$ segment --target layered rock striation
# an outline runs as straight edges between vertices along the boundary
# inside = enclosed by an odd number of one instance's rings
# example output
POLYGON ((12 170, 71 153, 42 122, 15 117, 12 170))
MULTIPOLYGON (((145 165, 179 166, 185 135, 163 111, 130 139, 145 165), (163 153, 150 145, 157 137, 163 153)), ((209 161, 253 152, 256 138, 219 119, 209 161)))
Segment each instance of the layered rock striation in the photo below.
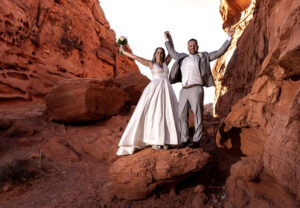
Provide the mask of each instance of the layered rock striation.
POLYGON ((36 98, 44 97, 49 91, 49 89, 59 81, 71 78, 113 78, 118 75, 133 71, 138 71, 137 65, 131 60, 119 54, 114 31, 110 27, 100 6, 98 0, 39 0, 15 1, 3 0, 0 7, 0 99, 15 99, 32 100, 36 98))

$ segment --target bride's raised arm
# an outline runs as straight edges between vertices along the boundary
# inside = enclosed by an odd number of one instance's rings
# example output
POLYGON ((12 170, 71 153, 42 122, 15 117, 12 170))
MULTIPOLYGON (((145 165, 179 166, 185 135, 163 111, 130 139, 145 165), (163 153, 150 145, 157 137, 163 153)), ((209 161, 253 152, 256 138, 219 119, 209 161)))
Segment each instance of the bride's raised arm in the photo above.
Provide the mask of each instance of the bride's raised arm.
MULTIPOLYGON (((171 61, 172 59, 172 57, 169 52, 167 56, 165 59, 164 63, 168 66, 168 65, 171 61)), ((174 48, 174 44, 172 39, 171 36, 167 36, 169 37, 170 46, 171 44, 172 48, 174 48)))
POLYGON ((151 70, 153 67, 153 62, 151 61, 140 57, 126 51, 122 48, 120 48, 120 52, 122 52, 122 53, 130 58, 131 58, 138 61, 140 63, 145 66, 149 67, 151 70))

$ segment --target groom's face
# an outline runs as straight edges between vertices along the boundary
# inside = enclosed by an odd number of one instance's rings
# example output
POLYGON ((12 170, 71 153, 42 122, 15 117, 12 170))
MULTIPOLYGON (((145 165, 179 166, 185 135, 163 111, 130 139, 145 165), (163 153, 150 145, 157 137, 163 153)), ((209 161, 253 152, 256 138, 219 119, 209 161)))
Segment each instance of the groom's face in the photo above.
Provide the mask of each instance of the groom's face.
POLYGON ((188 44, 188 50, 191 55, 193 55, 197 53, 199 47, 198 46, 197 42, 195 41, 189 41, 188 44))

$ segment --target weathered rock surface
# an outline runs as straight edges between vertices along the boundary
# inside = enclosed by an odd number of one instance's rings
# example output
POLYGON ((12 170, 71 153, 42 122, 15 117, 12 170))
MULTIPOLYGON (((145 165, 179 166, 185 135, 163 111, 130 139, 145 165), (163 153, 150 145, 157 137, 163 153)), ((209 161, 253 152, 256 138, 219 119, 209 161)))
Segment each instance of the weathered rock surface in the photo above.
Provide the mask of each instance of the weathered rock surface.
POLYGON ((221 0, 220 8, 220 12, 222 16, 223 22, 223 28, 226 28, 235 24, 238 24, 245 14, 245 10, 250 6, 253 1, 251 0, 221 0))
POLYGON ((299 166, 300 146, 300 99, 300 58, 300 2, 296 0, 282 1, 261 0, 256 2, 253 19, 249 22, 248 26, 236 43, 236 49, 227 53, 231 59, 228 63, 225 59, 220 59, 215 66, 215 75, 218 79, 216 107, 215 112, 219 115, 225 116, 224 123, 220 126, 217 143, 233 153, 253 158, 263 167, 261 172, 257 172, 254 180, 249 181, 247 170, 252 168, 253 162, 237 163, 231 171, 232 175, 228 178, 226 185, 230 198, 229 202, 230 206, 243 207, 300 207, 300 170, 299 166), (241 171, 238 175, 235 174, 237 169, 241 171))
POLYGON ((45 99, 50 118, 56 121, 70 123, 81 121, 92 121, 112 116, 121 112, 128 113, 131 106, 136 105, 144 89, 150 80, 139 72, 130 72, 130 73, 117 76, 115 79, 94 79, 90 78, 82 79, 69 79, 61 82, 49 92, 45 99))
POLYGON ((50 159, 59 161, 64 162, 71 162, 69 161, 75 162, 80 160, 80 154, 70 148, 69 149, 69 145, 66 141, 57 139, 55 138, 53 138, 48 141, 48 142, 41 146, 40 151, 46 158, 50 158, 50 159))
POLYGON ((11 108, 7 106, 1 106, 0 115, 0 137, 12 137, 33 136, 37 132, 42 130, 46 126, 44 122, 40 122, 42 121, 46 111, 46 106, 38 104, 37 105, 23 106, 21 105, 17 108, 11 108))
POLYGON ((202 169, 209 161, 210 157, 210 154, 201 149, 188 149, 188 148, 177 150, 178 149, 154 151, 150 148, 148 148, 132 155, 123 157, 114 162, 110 169, 110 176, 116 197, 120 199, 132 200, 143 199, 147 197, 157 188, 162 185, 171 184, 169 183, 175 184, 187 176, 202 169))
POLYGON ((0 8, 0 98, 9 99, 20 99, 28 100, 37 99, 45 96, 49 91, 58 81, 70 78, 112 78, 118 75, 133 71, 138 71, 137 65, 131 60, 124 56, 120 56, 116 42, 115 32, 111 29, 99 4, 99 0, 38 0, 18 1, 2 0, 0 8))
POLYGON ((249 157, 238 162, 234 164, 231 168, 231 176, 227 179, 226 184, 226 190, 230 197, 226 204, 225 203, 226 207, 232 207, 233 204, 236 207, 279 207, 299 207, 297 200, 294 199, 294 197, 284 190, 274 179, 271 175, 267 175, 262 169, 262 164, 260 164, 260 160, 254 157, 249 157))
POLYGON ((143 91, 147 85, 150 81, 147 77, 143 75, 139 72, 138 71, 134 71, 128 73, 117 76, 114 80, 114 82, 120 85, 120 88, 124 90, 129 96, 129 100, 127 104, 129 108, 132 105, 136 105, 143 91))
POLYGON ((67 123, 72 123, 82 121, 91 121, 105 118, 120 113, 124 105, 129 99, 127 93, 111 80, 91 79, 70 79, 60 83, 49 92, 45 99, 50 118, 55 121, 67 123))
POLYGON ((247 8, 244 0, 230 1, 223 0, 220 6, 220 9, 224 23, 222 27, 227 27, 232 26, 235 30, 231 45, 225 54, 220 58, 216 62, 213 69, 213 75, 215 79, 216 90, 215 99, 214 107, 215 105, 214 113, 219 116, 225 116, 229 111, 231 106, 251 90, 253 81, 255 78, 255 72, 259 70, 259 66, 253 64, 259 59, 260 60, 264 58, 265 54, 264 45, 256 46, 254 47, 253 43, 254 41, 262 38, 263 33, 258 37, 256 36, 250 37, 254 39, 250 41, 246 38, 244 41, 240 37, 249 30, 250 27, 255 27, 254 23, 250 24, 251 19, 252 20, 254 11, 256 7, 254 0, 247 8), (243 48, 237 47, 237 44, 241 44, 242 40, 243 48), (235 80, 234 84, 228 81, 227 77, 231 80, 235 80), (258 57, 256 51, 261 50, 258 57), (240 4, 245 6, 233 6, 240 4), (241 73, 237 73, 236 67, 241 73), (241 11, 242 8, 246 8, 242 12, 241 11), (243 55, 236 56, 241 53, 243 55), (250 67, 252 71, 248 71, 250 67), (251 65, 254 66, 247 67, 251 65))

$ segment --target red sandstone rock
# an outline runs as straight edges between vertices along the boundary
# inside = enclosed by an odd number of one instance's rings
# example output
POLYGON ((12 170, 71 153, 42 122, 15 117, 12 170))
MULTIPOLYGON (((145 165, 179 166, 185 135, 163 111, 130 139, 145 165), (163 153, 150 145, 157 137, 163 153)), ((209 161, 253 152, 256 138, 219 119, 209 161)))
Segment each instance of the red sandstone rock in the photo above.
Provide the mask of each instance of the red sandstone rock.
POLYGON ((10 184, 4 184, 1 191, 6 192, 12 189, 12 185, 10 184))
POLYGON ((98 0, 61 0, 57 1, 49 0, 38 1, 38 0, 17 1, 1 0, 0 25, 0 38, 1 42, 0 53, 0 98, 9 99, 14 99, 19 98, 27 100, 36 99, 45 96, 49 91, 58 81, 73 78, 112 78, 117 75, 126 73, 132 71, 138 71, 137 65, 131 60, 124 56, 120 57, 116 43, 115 33, 110 27, 100 6, 98 0))
POLYGON ((143 91, 147 85, 150 81, 147 77, 143 75, 139 72, 135 71, 117 76, 113 81, 120 85, 121 89, 123 89, 127 94, 128 92, 130 100, 128 104, 129 105, 136 105, 143 91))
POLYGON ((233 10, 234 17, 231 17, 226 12, 222 14, 226 27, 232 26, 235 30, 231 45, 225 54, 217 60, 213 70, 213 74, 215 81, 216 89, 214 114, 220 116, 224 116, 230 111, 230 107, 250 91, 255 77, 255 73, 259 70, 259 66, 253 64, 259 59, 260 63, 265 56, 265 46, 263 41, 261 44, 261 39, 264 40, 262 34, 258 37, 257 35, 245 38, 246 39, 240 38, 245 33, 252 30, 255 25, 249 23, 252 19, 255 6, 253 2, 248 8, 243 11, 244 15, 240 17, 242 7, 235 7, 237 6, 230 7, 231 4, 244 4, 244 2, 248 2, 248 0, 232 1, 228 1, 224 0, 220 6, 220 8, 224 7, 229 9, 229 11, 233 10), (257 42, 260 40, 260 45, 254 47, 253 42, 257 42), (226 24, 227 19, 233 22, 229 25, 226 24), (247 54, 247 56, 242 55, 238 57, 238 53, 247 54), (237 44, 244 46, 237 49, 237 44), (252 66, 252 70, 247 70, 251 64, 252 66), (236 81, 233 83, 229 82, 228 79, 236 81), (256 51, 260 51, 258 56, 256 52, 256 51), (240 20, 236 23, 236 19, 240 20), (236 68, 241 72, 237 72, 236 68), (243 59, 243 57, 248 57, 243 59), (241 67, 246 66, 248 67, 241 67))
POLYGON ((273 180, 273 177, 262 172, 262 167, 258 158, 252 158, 250 157, 238 162, 232 166, 231 171, 231 175, 226 181, 226 190, 230 197, 226 207, 234 206, 237 207, 297 207, 297 201, 273 180), (263 198, 260 196, 264 196, 263 198))
POLYGON ((50 159, 59 161, 64 162, 68 162, 72 161, 75 162, 80 160, 80 158, 79 154, 73 151, 65 141, 53 138, 52 138, 45 144, 41 147, 40 151, 45 157, 50 159))
MULTIPOLYGON (((257 2, 254 16, 236 44, 236 49, 227 65, 225 58, 220 59, 216 64, 214 74, 217 80, 216 113, 225 117, 224 122, 220 125, 217 143, 233 153, 250 157, 257 157, 258 164, 262 164, 262 171, 253 175, 251 179, 257 174, 255 181, 249 181, 247 170, 254 171, 252 162, 240 162, 233 166, 231 171, 232 175, 226 182, 226 188, 229 192, 230 206, 241 207, 299 207, 300 201, 300 170, 299 166, 300 146, 300 119, 299 115, 300 109, 299 104, 300 90, 299 71, 300 61, 299 57, 300 39, 300 2, 295 0, 281 1, 262 0, 257 2)), ((232 52, 228 51, 227 55, 231 56, 232 52)))
POLYGON ((252 0, 222 0, 220 6, 220 12, 222 16, 223 22, 223 28, 226 28, 239 22, 241 18, 243 12, 249 7, 252 2, 252 0))
POLYGON ((189 174, 200 170, 208 163, 210 156, 209 154, 201 149, 189 149, 187 148, 179 150, 176 149, 172 150, 165 150, 155 151, 150 148, 148 148, 132 155, 122 157, 115 162, 113 164, 110 169, 110 176, 116 196, 120 199, 134 200, 147 198, 158 186, 170 183, 174 184, 189 174))
POLYGON ((52 89, 46 97, 46 103, 50 118, 56 121, 69 123, 81 121, 92 121, 108 117, 120 113, 124 105, 128 100, 128 95, 111 80, 91 79, 70 79, 62 82, 52 89))
POLYGON ((97 139, 97 140, 90 143, 84 145, 83 148, 84 151, 100 161, 104 161, 111 162, 115 161, 117 158, 116 151, 117 153, 118 146, 119 145, 117 145, 120 139, 120 138, 112 136, 107 136, 97 139))
POLYGON ((9 105, 5 107, 3 105, 0 110, 0 136, 5 137, 12 137, 33 136, 37 132, 44 128, 46 126, 44 121, 41 121, 46 111, 45 105, 36 104, 34 105, 25 105, 16 107, 9 105))
POLYGON ((204 207, 206 203, 208 198, 207 197, 205 193, 204 192, 205 187, 203 185, 200 185, 196 186, 194 190, 195 194, 195 195, 192 202, 193 207, 196 208, 204 207))
POLYGON ((262 170, 262 166, 259 161, 258 158, 245 158, 231 166, 231 170, 230 171, 232 176, 233 176, 236 178, 241 179, 245 181, 254 181, 258 175, 259 175, 262 170))

